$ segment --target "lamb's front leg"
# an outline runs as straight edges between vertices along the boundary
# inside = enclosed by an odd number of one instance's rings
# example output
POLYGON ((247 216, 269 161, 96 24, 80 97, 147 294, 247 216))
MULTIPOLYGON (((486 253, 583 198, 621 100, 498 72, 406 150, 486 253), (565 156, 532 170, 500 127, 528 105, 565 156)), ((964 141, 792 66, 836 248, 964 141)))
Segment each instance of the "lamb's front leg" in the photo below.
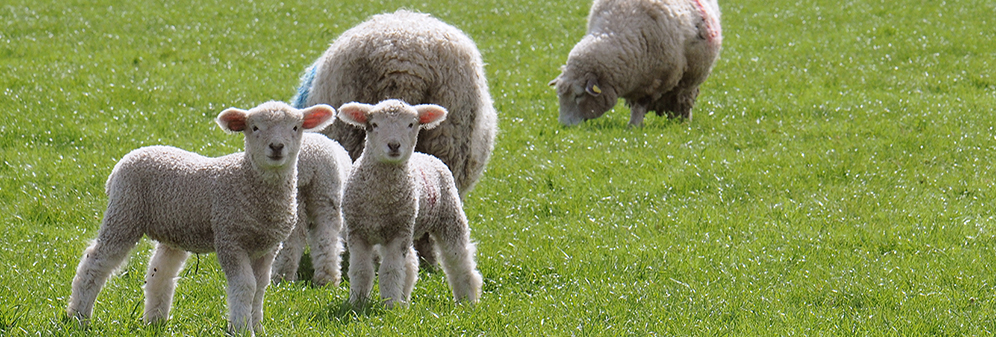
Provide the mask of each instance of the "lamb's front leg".
POLYGON ((252 302, 252 324, 253 330, 262 332, 262 327, 261 322, 263 315, 263 300, 266 288, 269 284, 271 268, 276 254, 276 247, 262 256, 252 261, 252 266, 255 279, 255 291, 252 302))
POLYGON ((360 238, 356 235, 349 235, 347 239, 347 243, 349 254, 349 268, 348 273, 350 280, 349 303, 354 305, 369 300, 370 293, 373 285, 374 270, 373 255, 373 246, 364 239, 360 238))
POLYGON ((410 301, 410 295, 417 276, 418 263, 410 236, 395 239, 382 246, 382 262, 379 268, 380 287, 381 297, 385 300, 388 307, 393 307, 398 304, 405 305, 410 301))
POLYGON ((227 300, 229 311, 229 330, 239 333, 250 330, 252 321, 252 304, 256 288, 256 283, 251 262, 246 251, 238 248, 228 247, 219 247, 217 251, 218 260, 225 274, 227 282, 227 300))

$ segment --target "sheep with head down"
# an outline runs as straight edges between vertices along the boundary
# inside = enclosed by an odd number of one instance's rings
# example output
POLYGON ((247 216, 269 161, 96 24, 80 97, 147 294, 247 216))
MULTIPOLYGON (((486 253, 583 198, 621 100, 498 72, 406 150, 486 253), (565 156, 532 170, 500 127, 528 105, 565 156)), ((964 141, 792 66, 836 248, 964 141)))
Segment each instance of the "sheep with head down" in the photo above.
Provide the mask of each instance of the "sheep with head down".
POLYGON ((247 111, 233 108, 221 112, 215 121, 226 131, 245 133, 245 152, 212 158, 168 146, 144 147, 128 153, 116 164, 106 183, 108 205, 97 238, 85 251, 73 279, 67 314, 85 324, 92 315, 95 299, 112 271, 121 263, 144 235, 157 242, 146 276, 144 320, 149 323, 162 321, 168 318, 178 274, 190 252, 199 253, 216 252, 227 281, 228 320, 230 329, 241 332, 261 330, 263 296, 270 279, 270 267, 279 244, 290 232, 297 220, 296 192, 297 171, 296 166, 303 130, 324 128, 334 117, 336 110, 326 105, 318 105, 301 111, 281 102, 268 102, 247 111))
POLYGON ((560 103, 559 122, 565 125, 573 125, 601 116, 616 105, 618 98, 624 98, 631 111, 629 126, 641 126, 647 112, 654 111, 659 115, 667 114, 669 118, 680 117, 691 119, 691 111, 699 92, 699 87, 708 77, 719 54, 722 40, 719 6, 716 0, 595 0, 589 14, 586 34, 571 51, 561 74, 548 84, 556 87, 560 103))
POLYGON ((418 263, 413 246, 413 238, 427 234, 432 237, 455 300, 475 302, 480 298, 482 279, 474 261, 475 245, 470 241, 468 224, 454 179, 446 165, 439 159, 430 155, 414 152, 420 129, 434 128, 446 118, 447 110, 437 105, 425 104, 412 106, 398 100, 386 100, 375 105, 352 103, 342 105, 338 119, 366 130, 365 145, 345 186, 342 209, 347 231, 347 243, 349 251, 350 303, 367 301, 373 285, 375 248, 381 258, 379 270, 381 298, 386 300, 388 306, 408 304, 417 277, 418 263))

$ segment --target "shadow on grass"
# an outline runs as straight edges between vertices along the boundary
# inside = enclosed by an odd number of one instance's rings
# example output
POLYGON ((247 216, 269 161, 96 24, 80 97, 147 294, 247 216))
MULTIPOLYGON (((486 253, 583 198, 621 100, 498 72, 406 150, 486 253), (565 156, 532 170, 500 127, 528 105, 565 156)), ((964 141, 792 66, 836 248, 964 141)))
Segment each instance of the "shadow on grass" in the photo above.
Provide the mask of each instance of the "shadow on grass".
POLYGON ((369 300, 355 305, 345 302, 337 304, 331 303, 324 311, 315 313, 311 318, 311 321, 317 323, 335 323, 343 325, 347 325, 353 322, 357 322, 363 317, 381 315, 387 312, 387 308, 383 304, 378 301, 371 301, 369 300))

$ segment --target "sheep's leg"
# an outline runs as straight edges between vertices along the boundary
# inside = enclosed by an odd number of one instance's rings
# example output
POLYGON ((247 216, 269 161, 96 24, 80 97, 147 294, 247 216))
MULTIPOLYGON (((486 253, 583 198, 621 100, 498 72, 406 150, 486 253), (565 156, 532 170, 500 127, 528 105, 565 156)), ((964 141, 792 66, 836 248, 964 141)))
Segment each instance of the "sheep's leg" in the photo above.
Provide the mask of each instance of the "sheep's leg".
POLYGON ((340 237, 340 232, 342 220, 338 214, 329 215, 327 220, 320 220, 315 222, 314 226, 310 227, 307 239, 311 248, 311 254, 312 264, 314 268, 313 284, 320 287, 331 283, 334 287, 339 285, 341 274, 340 268, 342 247, 340 237))
POLYGON ((273 263, 272 272, 272 279, 274 283, 278 283, 282 281, 287 281, 292 282, 297 280, 297 273, 299 268, 299 264, 305 248, 306 240, 305 221, 299 221, 288 237, 283 243, 273 263))
POLYGON ((176 286, 176 277, 190 253, 165 244, 158 243, 149 264, 145 282, 145 303, 144 322, 153 323, 168 319, 170 309, 176 286))
POLYGON ((407 295, 410 295, 409 287, 409 283, 414 284, 414 278, 417 278, 417 258, 413 257, 414 251, 410 238, 397 238, 385 244, 382 248, 382 260, 378 273, 380 281, 380 286, 381 298, 385 300, 388 307, 393 307, 399 304, 406 305, 410 299, 407 295))
POLYGON ((357 304, 368 300, 373 285, 374 267, 373 259, 374 261, 373 247, 366 240, 358 238, 356 235, 349 235, 347 239, 348 249, 350 253, 348 274, 350 279, 349 303, 353 304, 357 304))
POLYGON ((273 261, 276 254, 276 249, 274 248, 262 256, 252 261, 252 268, 255 278, 255 292, 252 301, 252 324, 253 330, 262 332, 263 302, 265 291, 268 286, 271 276, 270 274, 273 261))
POLYGON ((84 323, 91 317, 95 300, 112 271, 120 265, 128 255, 129 251, 137 244, 143 233, 133 228, 128 228, 129 224, 114 220, 115 216, 111 206, 109 206, 104 222, 96 240, 85 250, 72 283, 72 288, 67 309, 68 316, 78 319, 84 323))
POLYGON ((630 107, 631 113, 630 121, 628 125, 631 127, 641 126, 646 115, 648 111, 648 108, 645 104, 635 103, 630 107))
MULTIPOLYGON (((256 287, 256 282, 249 256, 243 249, 218 249, 217 256, 220 264, 225 274, 227 282, 226 294, 229 311, 229 331, 242 332, 249 330, 252 316, 252 304, 256 287)), ((222 242, 230 247, 233 243, 222 242)), ((216 247, 221 246, 216 242, 216 247)))
MULTIPOLYGON (((472 303, 477 302, 480 296, 482 284, 482 277, 476 269, 476 262, 474 261, 475 245, 469 238, 469 228, 465 225, 455 225, 448 229, 435 234, 440 253, 443 268, 453 292, 454 298, 457 302, 468 301, 472 303)), ((460 222, 450 222, 456 224, 460 222)))

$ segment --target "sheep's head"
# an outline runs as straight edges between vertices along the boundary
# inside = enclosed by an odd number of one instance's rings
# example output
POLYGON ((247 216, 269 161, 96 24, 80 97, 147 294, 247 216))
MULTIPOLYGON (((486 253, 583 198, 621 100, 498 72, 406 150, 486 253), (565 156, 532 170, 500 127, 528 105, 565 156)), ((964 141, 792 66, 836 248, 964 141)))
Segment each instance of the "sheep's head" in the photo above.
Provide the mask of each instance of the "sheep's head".
POLYGON ((548 84, 556 87, 560 103, 559 122, 564 125, 573 125, 578 124, 586 120, 600 117, 617 103, 617 95, 613 87, 600 84, 598 76, 591 72, 578 76, 566 69, 562 73, 548 84))
POLYGON ((409 159, 414 150, 419 130, 434 128, 446 118, 447 110, 439 105, 425 104, 412 106, 400 100, 386 100, 374 105, 359 103, 347 103, 340 107, 338 118, 352 125, 365 128, 366 132, 366 143, 364 149, 364 156, 371 156, 374 160, 387 163, 404 163, 409 159))
POLYGON ((245 150, 250 159, 258 168, 266 170, 275 170, 288 167, 295 162, 300 147, 303 130, 320 130, 329 124, 335 116, 335 111, 332 107, 323 104, 314 106, 301 110, 296 109, 284 103, 271 101, 260 105, 247 111, 235 108, 230 108, 220 113, 216 120, 223 130, 230 132, 243 132, 245 136, 245 150))

